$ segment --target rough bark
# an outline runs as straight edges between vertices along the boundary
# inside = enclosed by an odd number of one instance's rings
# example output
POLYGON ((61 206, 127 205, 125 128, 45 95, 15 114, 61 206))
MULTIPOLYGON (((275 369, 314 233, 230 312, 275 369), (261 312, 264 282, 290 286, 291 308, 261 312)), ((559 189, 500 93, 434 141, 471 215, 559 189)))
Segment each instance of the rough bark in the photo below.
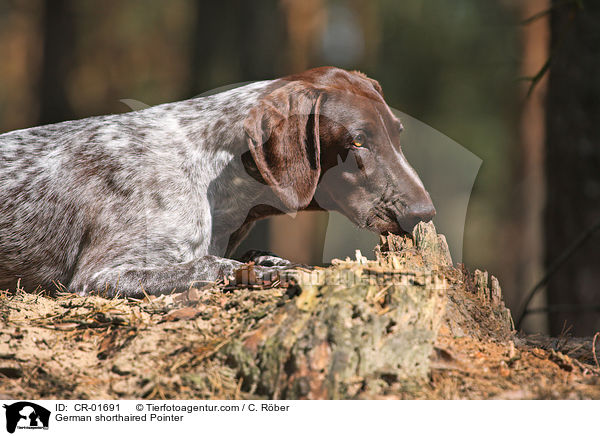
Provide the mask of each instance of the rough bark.
POLYGON ((271 319, 250 335, 230 342, 222 351, 228 365, 235 369, 239 378, 243 380, 242 390, 253 394, 275 398, 300 399, 322 399, 353 398, 365 393, 376 394, 392 383, 422 381, 429 373, 430 360, 439 328, 443 323, 447 331, 460 336, 465 335, 507 337, 512 333, 512 322, 508 311, 504 306, 498 281, 493 277, 489 285, 487 273, 477 272, 474 280, 467 276, 468 286, 477 292, 464 292, 463 274, 453 268, 445 238, 435 232, 433 225, 420 223, 415 230, 413 238, 392 236, 382 237, 382 244, 375 249, 376 260, 370 262, 357 251, 356 260, 335 261, 332 268, 301 272, 291 272, 285 279, 294 281, 297 297, 284 305, 271 319), (444 313, 447 300, 451 311, 444 313), (469 312, 478 308, 478 313, 469 312))

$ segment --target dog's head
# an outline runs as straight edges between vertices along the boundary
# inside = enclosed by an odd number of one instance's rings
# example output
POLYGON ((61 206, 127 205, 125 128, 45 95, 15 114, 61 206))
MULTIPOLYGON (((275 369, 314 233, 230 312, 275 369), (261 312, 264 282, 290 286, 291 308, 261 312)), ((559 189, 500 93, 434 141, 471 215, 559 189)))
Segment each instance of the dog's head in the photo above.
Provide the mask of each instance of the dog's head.
POLYGON ((249 114, 245 122, 249 151, 244 160, 245 168, 271 187, 288 210, 300 210, 316 204, 323 209, 339 211, 360 227, 379 232, 410 232, 417 222, 431 220, 436 213, 431 199, 418 176, 403 155, 400 145, 401 124, 384 101, 382 90, 378 83, 362 74, 329 67, 322 67, 276 81, 273 88, 249 114))

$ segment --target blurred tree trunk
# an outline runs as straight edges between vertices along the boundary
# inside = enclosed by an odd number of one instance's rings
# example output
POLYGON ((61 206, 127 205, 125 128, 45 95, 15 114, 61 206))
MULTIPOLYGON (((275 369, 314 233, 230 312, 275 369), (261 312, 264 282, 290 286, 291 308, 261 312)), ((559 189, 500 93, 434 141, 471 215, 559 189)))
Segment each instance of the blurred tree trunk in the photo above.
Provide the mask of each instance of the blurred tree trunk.
POLYGON ((40 109, 39 114, 39 124, 53 123, 75 118, 69 102, 67 93, 69 77, 75 53, 75 45, 76 37, 74 13, 74 4, 72 0, 44 0, 44 14, 42 19, 43 35, 43 54, 42 69, 39 81, 40 109))
MULTIPOLYGON (((509 244, 513 250, 514 256, 507 256, 507 274, 502 276, 508 304, 517 306, 525 291, 531 289, 543 274, 543 213, 545 192, 544 167, 545 125, 545 101, 547 86, 547 76, 544 76, 527 97, 530 82, 523 82, 522 93, 523 103, 520 124, 520 171, 518 175, 520 188, 520 207, 517 208, 509 244)), ((522 27, 522 59, 521 72, 524 77, 533 77, 549 59, 549 21, 547 16, 533 21, 522 27)), ((525 20, 550 7, 550 0, 531 0, 521 3, 521 18, 525 20)), ((526 318, 522 326, 525 331, 547 332, 547 314, 531 314, 526 318)), ((546 297, 544 292, 538 292, 529 307, 546 307, 546 297)))
POLYGON ((281 12, 277 7, 277 0, 267 0, 260 2, 249 2, 245 0, 235 0, 224 2, 213 2, 198 0, 195 4, 195 18, 192 31, 189 93, 182 98, 189 98, 217 87, 248 81, 271 79, 281 74, 282 55, 285 51, 283 37, 284 27, 280 16, 281 12), (265 27, 265 22, 274 24, 265 27))
MULTIPOLYGON (((547 108, 547 152, 546 161, 547 183, 547 201, 545 215, 546 261, 547 265, 560 256, 571 242, 600 219, 600 26, 600 2, 593 0, 583 2, 584 8, 579 9, 576 2, 555 1, 551 17, 552 59, 549 78, 547 108)), ((600 236, 598 232, 577 251, 575 255, 552 276, 547 287, 549 305, 573 305, 581 308, 549 313, 552 334, 560 333, 564 324, 574 326, 570 333, 577 336, 588 336, 600 329, 600 314, 585 308, 600 303, 600 236)))

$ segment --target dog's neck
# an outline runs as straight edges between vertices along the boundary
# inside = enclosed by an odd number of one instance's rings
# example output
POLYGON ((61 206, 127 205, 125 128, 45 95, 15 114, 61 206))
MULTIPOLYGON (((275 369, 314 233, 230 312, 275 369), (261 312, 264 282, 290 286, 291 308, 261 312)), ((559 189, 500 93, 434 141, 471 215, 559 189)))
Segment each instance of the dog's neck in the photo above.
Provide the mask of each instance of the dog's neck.
POLYGON ((181 132, 190 144, 190 149, 187 154, 191 169, 188 173, 191 182, 195 184, 200 192, 206 192, 211 216, 207 217, 211 228, 209 253, 225 255, 230 235, 240 229, 245 224, 280 213, 283 206, 270 187, 249 175, 242 161, 242 155, 248 151, 247 137, 244 128, 244 122, 247 115, 263 96, 273 81, 262 81, 210 96, 197 98, 178 103, 177 118, 181 120, 181 132))

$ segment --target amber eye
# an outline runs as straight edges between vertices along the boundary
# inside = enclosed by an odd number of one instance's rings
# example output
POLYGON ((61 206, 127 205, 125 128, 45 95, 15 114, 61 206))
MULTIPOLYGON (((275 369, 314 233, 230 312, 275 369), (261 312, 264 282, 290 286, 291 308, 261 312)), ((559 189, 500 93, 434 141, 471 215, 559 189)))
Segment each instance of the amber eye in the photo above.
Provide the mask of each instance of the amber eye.
POLYGON ((363 134, 359 134, 355 136, 353 140, 353 145, 357 147, 361 147, 365 145, 366 141, 366 139, 364 135, 363 134))

